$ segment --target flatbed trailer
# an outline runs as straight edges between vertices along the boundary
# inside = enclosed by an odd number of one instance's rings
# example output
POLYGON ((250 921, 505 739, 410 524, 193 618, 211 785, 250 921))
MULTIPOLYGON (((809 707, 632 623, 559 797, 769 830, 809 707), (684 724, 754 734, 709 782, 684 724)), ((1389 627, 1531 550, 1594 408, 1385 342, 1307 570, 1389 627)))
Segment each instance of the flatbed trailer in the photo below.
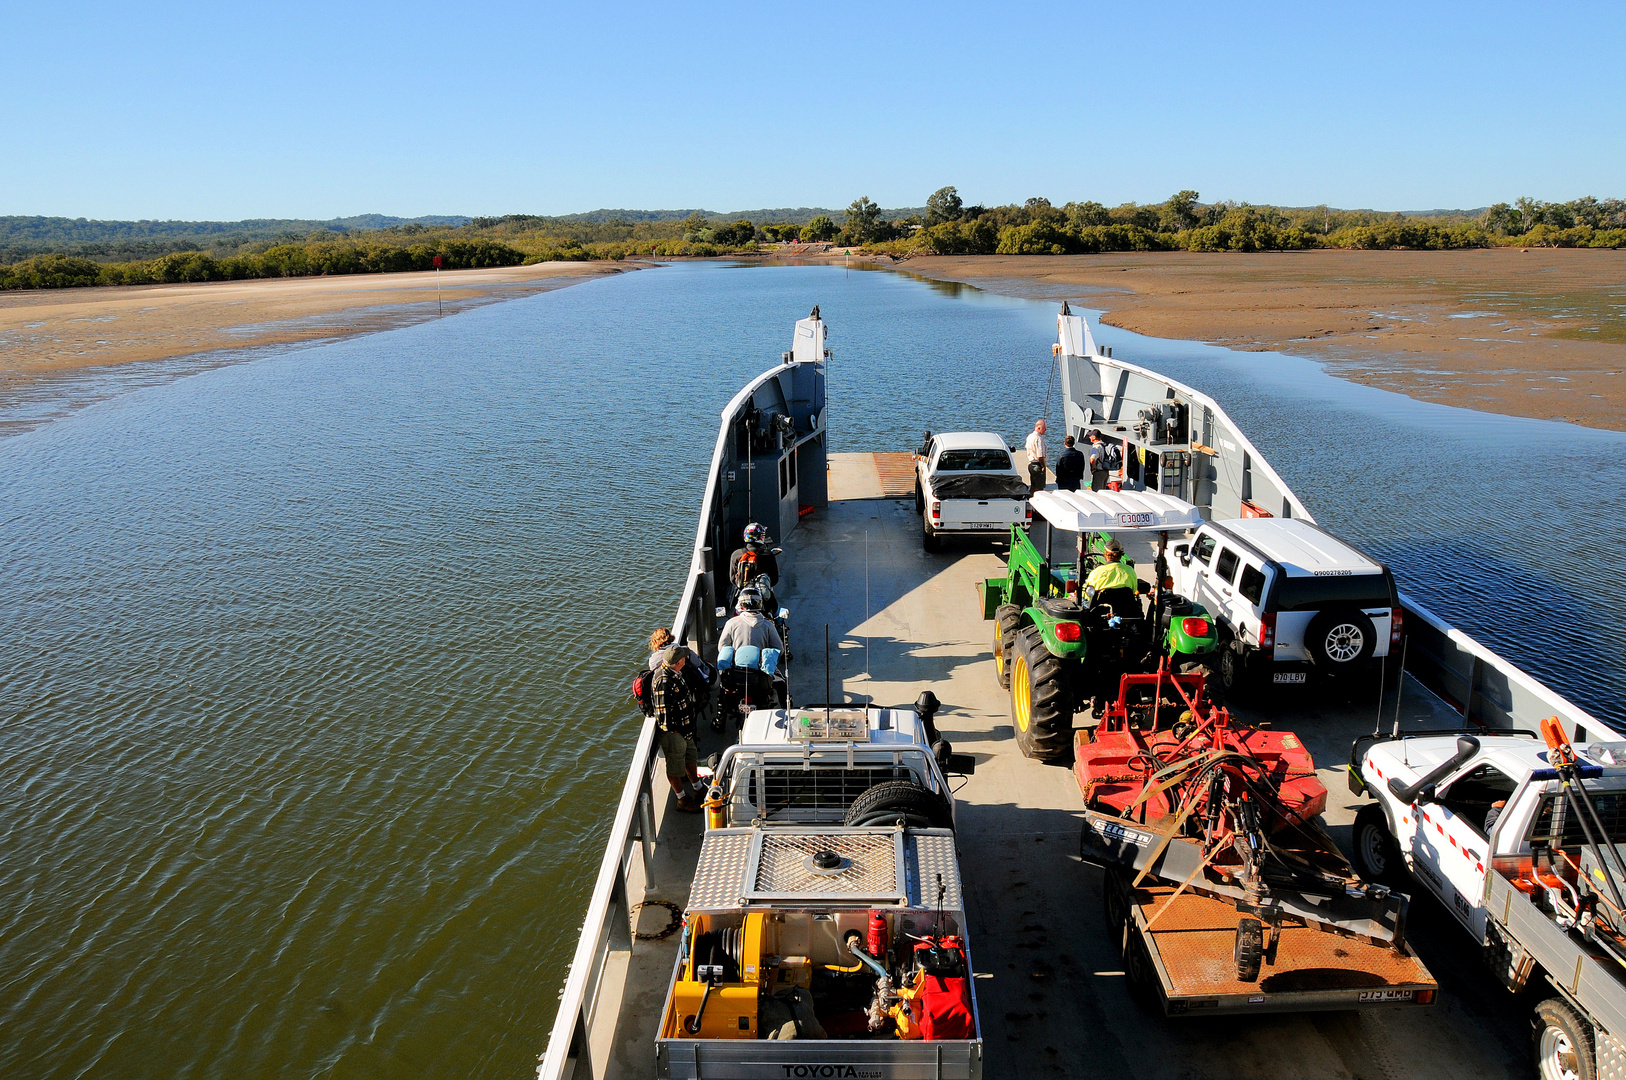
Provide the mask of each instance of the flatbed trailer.
POLYGON ((1259 981, 1246 983, 1236 979, 1233 950, 1241 914, 1232 903, 1196 894, 1150 878, 1135 888, 1128 873, 1109 871, 1103 887, 1109 928, 1118 935, 1130 991, 1171 1017, 1353 1010, 1432 1005, 1439 986, 1421 962, 1408 951, 1334 934, 1310 925, 1284 925, 1259 981))

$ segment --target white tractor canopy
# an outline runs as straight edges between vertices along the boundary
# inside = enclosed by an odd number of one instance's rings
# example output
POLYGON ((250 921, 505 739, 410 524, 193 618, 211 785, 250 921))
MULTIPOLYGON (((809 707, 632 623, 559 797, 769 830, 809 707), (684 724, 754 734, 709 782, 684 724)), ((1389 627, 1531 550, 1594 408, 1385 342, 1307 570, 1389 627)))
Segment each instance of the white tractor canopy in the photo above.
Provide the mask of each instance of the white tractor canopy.
POLYGON ((1037 493, 1030 500, 1031 509, 1057 528, 1073 532, 1165 531, 1178 532, 1196 528, 1203 523, 1201 510, 1193 504, 1166 494, 1142 491, 1067 491, 1056 490, 1037 493))

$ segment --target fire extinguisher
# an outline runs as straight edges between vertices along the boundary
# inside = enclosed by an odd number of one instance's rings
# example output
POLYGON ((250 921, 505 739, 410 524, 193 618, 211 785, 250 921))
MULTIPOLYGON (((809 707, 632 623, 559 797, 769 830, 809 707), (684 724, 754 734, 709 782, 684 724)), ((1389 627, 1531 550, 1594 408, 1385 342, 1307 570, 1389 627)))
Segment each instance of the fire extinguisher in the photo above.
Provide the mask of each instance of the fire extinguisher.
POLYGON ((879 960, 885 956, 889 943, 888 927, 883 913, 878 910, 870 909, 867 939, 868 952, 879 960))

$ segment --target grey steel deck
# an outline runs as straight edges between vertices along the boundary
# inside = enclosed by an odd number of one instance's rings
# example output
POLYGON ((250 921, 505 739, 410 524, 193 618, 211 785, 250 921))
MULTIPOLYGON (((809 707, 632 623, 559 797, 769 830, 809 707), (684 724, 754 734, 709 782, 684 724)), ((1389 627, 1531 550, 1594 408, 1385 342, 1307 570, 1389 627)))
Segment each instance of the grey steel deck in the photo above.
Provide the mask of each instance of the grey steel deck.
MULTIPOLYGON (((849 697, 905 706, 929 686, 944 703, 937 722, 958 751, 976 754, 979 769, 960 791, 959 840, 989 1077, 1372 1077, 1487 1078, 1528 1075, 1528 1014, 1479 968, 1477 953, 1449 914, 1425 897, 1413 904, 1412 941, 1442 985, 1441 1002, 1431 1009, 1216 1020, 1165 1020, 1129 1000, 1118 956, 1100 925, 1099 874, 1077 859, 1080 799, 1069 770, 1025 760, 1014 747, 1006 693, 997 687, 990 657, 991 624, 981 621, 974 582, 1000 572, 994 551, 969 547, 928 555, 921 550, 918 519, 907 502, 873 498, 838 501, 802 522, 787 544, 781 595, 791 609, 795 651, 792 692, 804 702, 823 699, 822 628, 830 626, 832 683, 849 697)), ((621 995, 619 964, 606 971, 598 1012, 620 1011, 613 1037, 604 1023, 592 1054, 611 1077, 651 1075, 655 1030, 676 947, 676 937, 634 946, 621 995)), ((1306 701, 1288 715, 1243 714, 1297 731, 1316 755, 1330 796, 1327 823, 1343 844, 1358 801, 1347 790, 1342 769, 1352 739, 1374 727, 1375 709, 1306 701)), ((653 898, 683 904, 699 845, 701 819, 670 811, 670 800, 657 794, 653 898)), ((1456 726, 1461 719, 1408 679, 1401 708, 1404 727, 1456 726)), ((639 928, 661 928, 668 912, 645 907, 639 928)), ((644 885, 636 859, 627 885, 634 901, 644 885)), ((1384 727, 1393 722, 1394 690, 1387 695, 1384 727)), ((832 491, 843 462, 832 456, 832 491)))

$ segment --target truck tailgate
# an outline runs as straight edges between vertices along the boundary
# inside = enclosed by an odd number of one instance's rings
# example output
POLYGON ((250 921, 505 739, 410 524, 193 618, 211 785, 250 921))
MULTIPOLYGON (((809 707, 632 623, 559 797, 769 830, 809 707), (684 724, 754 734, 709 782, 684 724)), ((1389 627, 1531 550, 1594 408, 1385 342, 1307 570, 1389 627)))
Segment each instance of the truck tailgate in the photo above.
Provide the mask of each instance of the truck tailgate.
POLYGON ((1268 954, 1258 982, 1243 983, 1236 980, 1233 953, 1239 914, 1232 904, 1188 893, 1176 897, 1171 908, 1157 915, 1175 888, 1143 881, 1129 910, 1148 947, 1153 972, 1161 985, 1165 1012, 1170 1015, 1320 1011, 1432 1004, 1438 985, 1421 962, 1413 955, 1306 926, 1283 926, 1273 963, 1268 954))
POLYGON ((976 1080, 982 1076, 982 1045, 980 1040, 905 1041, 895 1040, 717 1040, 657 1039, 657 1077, 675 1080, 758 1080, 765 1077, 859 1077, 880 1080, 976 1080))
POLYGON ((1009 525, 1026 521, 1026 499, 994 499, 982 500, 960 499, 937 500, 935 504, 941 511, 933 526, 948 531, 986 531, 997 534, 1008 532, 1009 525))

